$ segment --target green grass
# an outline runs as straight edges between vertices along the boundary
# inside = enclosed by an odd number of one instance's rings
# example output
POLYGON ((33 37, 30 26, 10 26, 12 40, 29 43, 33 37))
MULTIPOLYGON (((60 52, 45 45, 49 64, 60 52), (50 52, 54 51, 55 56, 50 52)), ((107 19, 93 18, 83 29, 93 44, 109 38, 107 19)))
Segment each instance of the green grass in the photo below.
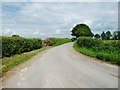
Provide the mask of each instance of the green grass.
POLYGON ((4 76, 5 73, 13 68, 18 65, 28 60, 42 51, 47 49, 51 47, 50 46, 46 46, 48 47, 45 47, 35 50, 28 52, 16 55, 10 57, 6 57, 2 59, 2 73, 4 76))
POLYGON ((71 39, 67 38, 48 38, 53 41, 54 45, 53 43, 53 46, 58 46, 66 43, 71 42, 71 39))
POLYGON ((110 62, 110 63, 120 65, 120 56, 119 58, 120 54, 116 53, 100 52, 102 51, 98 52, 100 51, 94 51, 91 49, 89 49, 85 47, 81 47, 75 42, 73 46, 74 49, 79 52, 88 56, 98 58, 98 59, 110 62))

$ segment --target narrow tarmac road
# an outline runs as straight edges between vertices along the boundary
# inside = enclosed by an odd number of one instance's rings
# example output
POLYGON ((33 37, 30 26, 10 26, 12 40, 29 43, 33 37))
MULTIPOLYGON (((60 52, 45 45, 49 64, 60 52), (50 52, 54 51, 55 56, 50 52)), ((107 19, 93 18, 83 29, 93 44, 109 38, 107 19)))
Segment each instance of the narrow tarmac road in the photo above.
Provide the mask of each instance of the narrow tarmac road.
POLYGON ((69 43, 49 49, 32 58, 32 59, 25 63, 10 71, 3 79, 3 87, 6 88, 118 88, 118 67, 113 65, 107 64, 103 62, 100 62, 100 60, 97 60, 81 54, 75 51, 72 47, 73 43, 69 43))

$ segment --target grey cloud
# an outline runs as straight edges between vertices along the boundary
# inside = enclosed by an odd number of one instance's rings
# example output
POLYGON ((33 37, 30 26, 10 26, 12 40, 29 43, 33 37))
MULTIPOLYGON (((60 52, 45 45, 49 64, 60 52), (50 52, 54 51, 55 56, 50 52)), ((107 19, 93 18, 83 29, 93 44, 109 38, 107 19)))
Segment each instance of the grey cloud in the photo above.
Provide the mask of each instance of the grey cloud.
POLYGON ((12 17, 11 19, 4 17, 2 18, 6 21, 3 22, 3 27, 6 28, 10 28, 16 31, 17 34, 20 34, 26 37, 39 37, 43 38, 48 37, 71 37, 70 32, 72 28, 75 24, 81 23, 85 23, 88 24, 94 33, 99 33, 105 30, 109 30, 114 31, 116 28, 117 30, 117 3, 113 2, 115 3, 85 3, 81 2, 83 3, 26 3, 17 14, 15 17, 13 17, 11 15, 13 14, 8 15, 10 16, 12 17), (37 30, 40 33, 47 33, 43 35, 38 34, 34 35, 34 34, 37 30), (56 30, 60 30, 61 31, 56 31, 56 30), (52 33, 54 34, 51 34, 52 33))

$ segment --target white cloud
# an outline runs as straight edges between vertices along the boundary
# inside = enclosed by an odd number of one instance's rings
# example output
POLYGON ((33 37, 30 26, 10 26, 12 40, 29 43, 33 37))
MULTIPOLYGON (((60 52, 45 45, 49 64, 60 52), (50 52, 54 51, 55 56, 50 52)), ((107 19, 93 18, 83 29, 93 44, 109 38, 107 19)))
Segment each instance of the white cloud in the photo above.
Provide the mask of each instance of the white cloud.
POLYGON ((62 31, 58 29, 56 30, 55 30, 54 34, 60 34, 61 32, 62 31))
POLYGON ((33 14, 34 17, 38 17, 38 15, 37 14, 33 14))
POLYGON ((42 35, 43 36, 49 34, 44 32, 39 32, 39 30, 35 32, 34 31, 33 35, 37 35, 41 36, 42 35))
POLYGON ((37 30, 36 32, 32 33, 35 35, 39 33, 37 30))
MULTIPOLYGON (((118 2, 120 0, 21 0, 20 2, 118 2)), ((20 1, 18 0, 4 0, 1 2, 18 2, 20 1)))
MULTIPOLYGON (((53 36, 62 37, 70 36, 70 32, 75 25, 78 24, 83 23, 88 24, 94 33, 98 32, 98 30, 108 30, 108 27, 112 28, 110 29, 114 31, 117 25, 117 3, 76 3, 53 3, 49 3, 45 2, 47 3, 24 3, 24 6, 21 8, 20 9, 18 13, 14 12, 14 8, 16 10, 16 3, 14 3, 14 5, 15 7, 9 7, 8 12, 6 9, 5 12, 3 14, 3 26, 4 28, 7 27, 11 28, 11 31, 15 30, 16 34, 20 34, 19 33, 24 36, 31 37, 32 35, 35 37, 43 37, 53 36), (12 10, 9 8, 12 8, 13 11, 9 11, 12 10), (37 31, 34 31, 35 30, 37 31)), ((10 32, 6 34, 9 34, 12 33, 8 30, 10 32)), ((5 34, 7 33, 3 33, 5 34)))
POLYGON ((92 20, 84 20, 86 21, 81 22, 90 26, 93 24, 92 20))
POLYGON ((9 28, 7 28, 3 30, 2 33, 4 35, 15 35, 17 33, 9 28))
POLYGON ((39 35, 49 35, 46 33, 41 33, 43 32, 39 33, 39 35))

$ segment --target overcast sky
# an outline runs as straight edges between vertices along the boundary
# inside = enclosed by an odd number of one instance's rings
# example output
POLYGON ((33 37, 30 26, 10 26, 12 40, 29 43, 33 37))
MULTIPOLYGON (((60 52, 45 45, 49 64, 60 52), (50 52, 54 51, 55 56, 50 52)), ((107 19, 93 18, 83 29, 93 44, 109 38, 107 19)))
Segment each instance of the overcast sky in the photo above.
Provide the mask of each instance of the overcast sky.
POLYGON ((0 14, 0 17, 2 17, 2 34, 5 35, 11 35, 16 34, 20 35, 24 37, 38 37, 42 38, 53 37, 71 37, 71 32, 70 32, 75 25, 77 24, 84 23, 88 25, 91 29, 93 33, 100 33, 103 31, 116 31, 118 27, 118 3, 116 2, 85 2, 75 2, 63 2, 43 2, 39 3, 29 2, 3 2, 2 5, 2 14, 0 14))

